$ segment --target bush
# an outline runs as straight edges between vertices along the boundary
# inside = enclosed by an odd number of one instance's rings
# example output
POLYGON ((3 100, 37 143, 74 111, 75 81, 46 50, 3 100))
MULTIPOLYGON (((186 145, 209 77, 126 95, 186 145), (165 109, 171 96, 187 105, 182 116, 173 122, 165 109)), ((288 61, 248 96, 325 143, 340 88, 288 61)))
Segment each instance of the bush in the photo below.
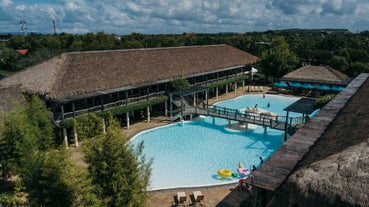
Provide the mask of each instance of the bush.
POLYGON ((188 89, 189 89, 190 85, 189 81, 181 76, 175 79, 170 82, 171 86, 174 91, 184 91, 188 89))
POLYGON ((334 94, 329 94, 327 95, 326 95, 322 97, 317 99, 314 105, 314 109, 319 109, 323 107, 333 99, 336 95, 334 94))
POLYGON ((15 196, 8 193, 1 193, 0 196, 0 206, 9 207, 14 207, 24 204, 24 202, 19 198, 15 196))

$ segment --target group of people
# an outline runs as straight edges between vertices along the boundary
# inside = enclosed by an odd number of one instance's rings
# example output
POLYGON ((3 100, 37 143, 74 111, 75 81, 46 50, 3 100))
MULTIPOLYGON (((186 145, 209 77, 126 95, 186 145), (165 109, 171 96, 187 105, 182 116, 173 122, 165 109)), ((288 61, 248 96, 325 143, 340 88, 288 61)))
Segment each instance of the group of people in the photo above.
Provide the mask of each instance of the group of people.
MULTIPOLYGON (((270 105, 270 102, 268 102, 267 106, 269 109, 270 105)), ((258 104, 256 104, 254 108, 258 108, 258 104)), ((265 99, 265 92, 263 95, 263 99, 265 99)))

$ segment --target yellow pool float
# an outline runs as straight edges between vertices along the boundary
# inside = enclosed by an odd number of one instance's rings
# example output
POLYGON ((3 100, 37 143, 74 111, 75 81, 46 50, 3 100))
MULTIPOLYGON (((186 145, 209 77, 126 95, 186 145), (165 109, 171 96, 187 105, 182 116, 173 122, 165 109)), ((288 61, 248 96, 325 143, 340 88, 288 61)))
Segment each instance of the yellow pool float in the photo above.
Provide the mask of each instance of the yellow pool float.
POLYGON ((227 169, 219 169, 218 171, 218 175, 225 178, 228 178, 232 176, 232 171, 227 169))

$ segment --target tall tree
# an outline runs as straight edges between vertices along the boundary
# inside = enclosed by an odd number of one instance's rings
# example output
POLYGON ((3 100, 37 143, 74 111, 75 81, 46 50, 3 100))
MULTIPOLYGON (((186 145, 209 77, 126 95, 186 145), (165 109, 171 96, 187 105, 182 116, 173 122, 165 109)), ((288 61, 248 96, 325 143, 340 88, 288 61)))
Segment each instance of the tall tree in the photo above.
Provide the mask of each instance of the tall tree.
POLYGON ((30 206, 38 206, 67 207, 72 206, 76 196, 74 186, 69 183, 72 176, 70 169, 72 168, 70 161, 69 161, 67 152, 63 149, 56 149, 54 150, 49 150, 46 152, 41 152, 29 159, 25 167, 26 170, 22 173, 22 182, 28 195, 28 201, 30 206))
POLYGON ((77 190, 74 180, 71 180, 71 165, 68 159, 69 157, 66 151, 53 149, 54 137, 52 125, 46 109, 41 102, 36 96, 31 96, 22 101, 22 104, 16 104, 15 108, 1 121, 0 136, 0 163, 3 168, 3 172, 13 171, 20 179, 20 184, 24 189, 28 196, 29 206, 72 206, 77 190))
POLYGON ((36 129, 33 129, 32 123, 30 123, 27 116, 26 111, 20 104, 16 104, 18 105, 4 118, 3 125, 1 129, 0 146, 0 156, 1 160, 0 162, 5 169, 6 167, 6 172, 11 171, 17 174, 21 174, 23 168, 28 162, 28 158, 38 151, 37 138, 33 132, 36 129))
POLYGON ((296 68, 298 62, 298 58, 297 57, 293 52, 289 50, 289 46, 286 42, 284 38, 279 36, 274 39, 273 40, 270 45, 270 49, 262 53, 261 64, 263 73, 265 74, 267 78, 271 75, 271 76, 279 78, 280 77, 286 74, 296 68))
POLYGON ((142 153, 143 149, 143 143, 135 149, 133 146, 127 145, 127 138, 122 133, 117 122, 111 119, 108 124, 107 133, 97 138, 88 140, 88 142, 85 146, 85 160, 88 165, 88 170, 93 182, 96 187, 95 192, 98 198, 102 201, 102 205, 111 207, 126 206, 144 206, 146 200, 148 195, 146 190, 149 184, 149 179, 151 171, 151 160, 147 162, 142 153))

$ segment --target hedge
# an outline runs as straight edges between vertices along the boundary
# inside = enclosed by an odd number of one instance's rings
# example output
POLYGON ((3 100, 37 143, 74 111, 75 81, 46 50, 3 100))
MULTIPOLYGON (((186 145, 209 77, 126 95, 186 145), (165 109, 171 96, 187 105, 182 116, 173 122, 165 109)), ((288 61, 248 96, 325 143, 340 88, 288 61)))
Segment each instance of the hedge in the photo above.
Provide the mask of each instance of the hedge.
MULTIPOLYGON (((134 110, 143 109, 153 105, 159 104, 165 102, 169 99, 168 96, 162 96, 157 98, 139 102, 137 103, 126 105, 121 106, 103 111, 97 112, 95 114, 100 117, 103 118, 109 118, 107 117, 123 114, 127 112, 134 111, 134 110)), ((77 119, 72 119, 64 120, 60 122, 60 126, 63 128, 69 128, 75 126, 78 121, 79 121, 79 117, 75 118, 77 119)))

